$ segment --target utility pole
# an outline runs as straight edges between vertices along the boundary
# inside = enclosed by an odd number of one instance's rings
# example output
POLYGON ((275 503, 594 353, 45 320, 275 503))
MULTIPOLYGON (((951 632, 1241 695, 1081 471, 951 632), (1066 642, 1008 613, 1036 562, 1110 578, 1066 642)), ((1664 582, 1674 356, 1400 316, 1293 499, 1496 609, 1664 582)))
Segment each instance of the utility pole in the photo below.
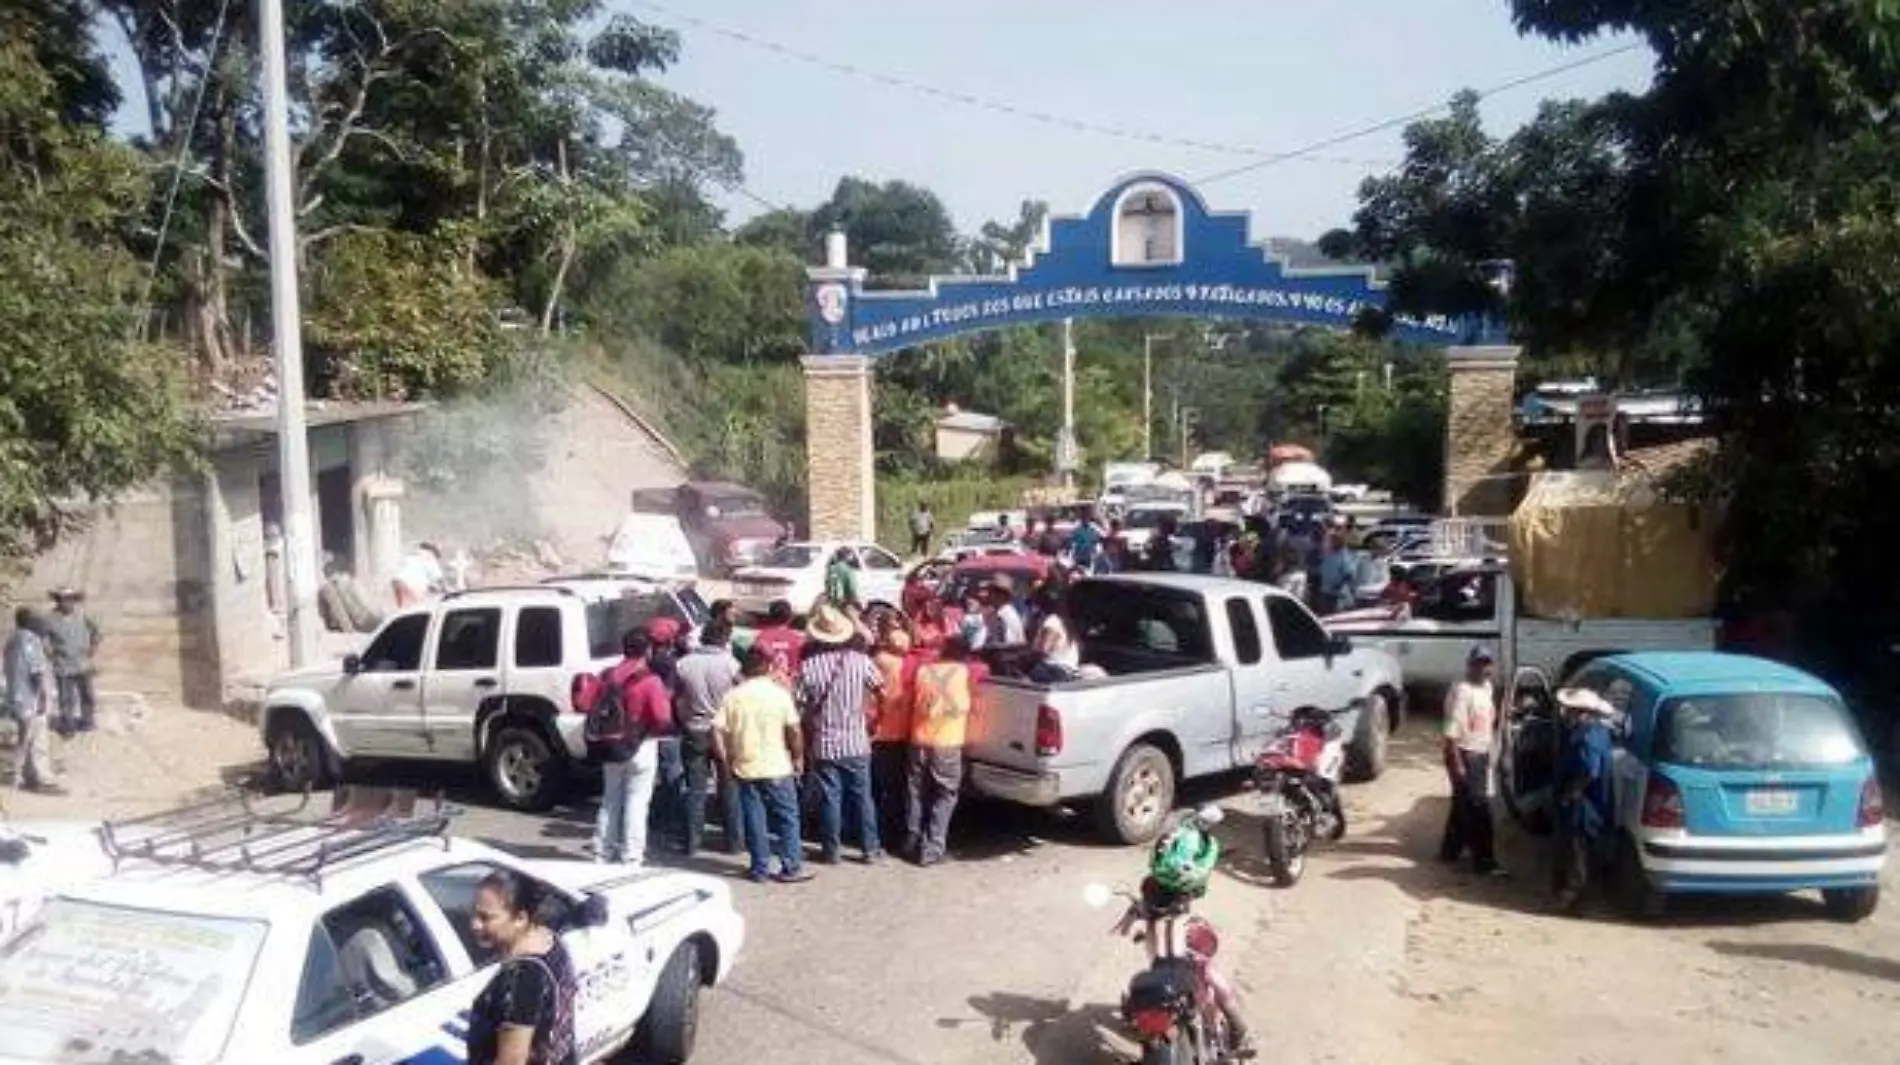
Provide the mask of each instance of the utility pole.
POLYGON ((258 0, 258 31, 262 65, 267 182, 268 232, 275 362, 278 390, 278 470, 282 499, 288 632, 291 663, 295 668, 315 663, 317 653, 316 555, 307 436, 297 263, 297 242, 290 147, 282 0, 258 0))
POLYGON ((1193 407, 1180 407, 1177 412, 1178 442, 1180 453, 1180 467, 1186 469, 1190 463, 1191 427, 1198 419, 1198 409, 1193 407))
POLYGON ((1073 319, 1065 317, 1062 321, 1063 364, 1062 369, 1062 427, 1057 446, 1056 463, 1062 486, 1066 489, 1073 487, 1078 464, 1077 445, 1074 424, 1074 373, 1075 353, 1073 319))
POLYGON ((1152 373, 1153 345, 1155 341, 1172 339, 1170 335, 1160 334, 1144 334, 1143 417, 1143 430, 1142 437, 1144 452, 1141 460, 1148 461, 1153 457, 1152 434, 1152 373))

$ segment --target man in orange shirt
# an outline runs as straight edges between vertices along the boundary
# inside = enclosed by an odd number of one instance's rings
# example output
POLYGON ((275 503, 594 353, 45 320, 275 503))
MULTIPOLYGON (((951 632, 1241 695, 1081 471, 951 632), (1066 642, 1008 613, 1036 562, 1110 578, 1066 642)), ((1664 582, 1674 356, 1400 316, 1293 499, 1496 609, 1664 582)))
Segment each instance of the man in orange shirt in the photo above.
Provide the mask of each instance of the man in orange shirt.
POLYGON ((919 657, 912 653, 910 634, 895 620, 885 623, 874 660, 883 682, 874 710, 872 725, 872 786, 882 838, 897 839, 905 826, 906 766, 912 721, 912 684, 919 657))
POLYGON ((907 768, 906 847, 921 867, 942 862, 947 848, 947 834, 960 789, 965 745, 975 683, 967 658, 968 646, 961 638, 947 639, 940 660, 918 666, 913 682, 912 717, 907 768))

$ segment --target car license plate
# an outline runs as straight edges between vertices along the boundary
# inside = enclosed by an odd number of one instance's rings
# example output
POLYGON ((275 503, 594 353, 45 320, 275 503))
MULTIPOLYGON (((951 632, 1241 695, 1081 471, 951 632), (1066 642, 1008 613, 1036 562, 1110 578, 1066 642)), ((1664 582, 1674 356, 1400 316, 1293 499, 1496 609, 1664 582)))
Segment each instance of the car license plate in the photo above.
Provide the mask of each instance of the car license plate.
POLYGON ((1798 796, 1794 791, 1774 789, 1756 789, 1747 793, 1745 804, 1748 813, 1756 815, 1789 815, 1795 813, 1798 807, 1798 796))

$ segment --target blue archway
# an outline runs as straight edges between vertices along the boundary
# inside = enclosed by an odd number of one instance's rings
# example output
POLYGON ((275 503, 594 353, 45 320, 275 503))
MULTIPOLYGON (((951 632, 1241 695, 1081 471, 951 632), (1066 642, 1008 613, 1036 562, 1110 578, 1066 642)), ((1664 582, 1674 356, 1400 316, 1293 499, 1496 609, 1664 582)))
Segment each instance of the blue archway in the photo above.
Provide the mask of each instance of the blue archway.
MULTIPOLYGON (((1074 318, 1159 316, 1244 319, 1348 330, 1367 309, 1387 309, 1387 290, 1368 267, 1294 268, 1251 240, 1247 212, 1212 212, 1192 186, 1167 174, 1145 173, 1124 178, 1103 194, 1085 216, 1050 218, 1036 247, 1002 276, 936 276, 920 291, 866 290, 867 271, 849 264, 847 236, 833 233, 827 240, 825 265, 808 269, 807 301, 812 352, 804 360, 811 533, 815 539, 869 539, 875 527, 871 376, 876 358, 916 345, 987 330, 1074 318)), ((1388 335, 1418 345, 1451 349, 1453 425, 1447 436, 1447 500, 1457 500, 1511 454, 1511 385, 1516 356, 1497 321, 1480 319, 1395 317, 1388 335), (1468 404, 1458 399, 1462 387, 1474 397, 1468 404)), ((1508 265, 1496 279, 1508 286, 1508 265)))
MULTIPOLYGON (((1180 179, 1158 172, 1127 176, 1101 195, 1087 215, 1051 217, 1038 246, 1001 276, 945 276, 932 278, 925 289, 904 291, 866 290, 867 272, 848 265, 844 239, 835 234, 827 246, 827 265, 810 269, 807 304, 813 354, 875 356, 963 334, 1070 318, 1158 316, 1246 319, 1349 329, 1364 309, 1386 307, 1386 289, 1369 267, 1294 268, 1250 240, 1248 212, 1211 212, 1198 192, 1180 179)), ((1389 334, 1400 340, 1435 347, 1504 342, 1497 330, 1483 320, 1397 317, 1389 334)))

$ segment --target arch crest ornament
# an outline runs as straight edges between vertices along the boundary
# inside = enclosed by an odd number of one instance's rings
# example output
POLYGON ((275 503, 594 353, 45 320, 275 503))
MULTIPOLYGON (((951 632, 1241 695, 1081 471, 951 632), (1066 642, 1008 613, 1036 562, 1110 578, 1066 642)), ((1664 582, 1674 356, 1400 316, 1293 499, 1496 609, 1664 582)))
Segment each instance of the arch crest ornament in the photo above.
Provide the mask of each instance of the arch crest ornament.
MULTIPOLYGON (((1183 180, 1163 173, 1138 173, 1119 180, 1082 216, 1052 216, 1024 261, 995 276, 938 276, 917 290, 866 290, 867 272, 848 264, 844 238, 834 233, 827 246, 827 265, 810 269, 807 304, 812 351, 818 354, 876 356, 959 335, 1068 318, 1148 316, 1249 319, 1341 329, 1350 328, 1362 310, 1386 307, 1387 289, 1366 266, 1295 268, 1251 240, 1248 212, 1211 212, 1200 194, 1183 180)), ((1486 322, 1473 319, 1399 317, 1390 330, 1395 338, 1430 347, 1502 342, 1486 322)))

